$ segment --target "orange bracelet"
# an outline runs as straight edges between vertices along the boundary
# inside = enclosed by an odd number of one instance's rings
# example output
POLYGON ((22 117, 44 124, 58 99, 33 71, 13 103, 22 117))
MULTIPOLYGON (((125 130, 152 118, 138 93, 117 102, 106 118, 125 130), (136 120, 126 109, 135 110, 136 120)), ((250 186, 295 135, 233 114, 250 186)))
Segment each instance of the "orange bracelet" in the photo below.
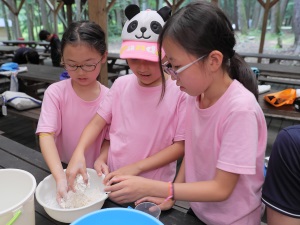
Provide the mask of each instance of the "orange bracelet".
POLYGON ((173 194, 174 190, 173 183, 172 182, 168 182, 169 186, 169 196, 163 201, 165 202, 169 200, 170 199, 174 200, 173 199, 173 194))

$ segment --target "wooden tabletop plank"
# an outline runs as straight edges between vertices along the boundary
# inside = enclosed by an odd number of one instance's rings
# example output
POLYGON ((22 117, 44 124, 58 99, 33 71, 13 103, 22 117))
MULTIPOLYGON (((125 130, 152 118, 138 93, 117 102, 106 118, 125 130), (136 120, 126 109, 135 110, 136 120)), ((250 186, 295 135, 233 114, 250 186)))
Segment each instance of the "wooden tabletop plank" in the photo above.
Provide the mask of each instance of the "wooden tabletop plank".
POLYGON ((263 111, 265 116, 270 117, 277 118, 281 118, 285 119, 290 120, 300 121, 300 112, 297 112, 294 107, 293 105, 285 105, 278 107, 273 106, 264 100, 264 95, 272 93, 279 91, 280 90, 270 90, 272 91, 262 94, 260 94, 259 97, 258 101, 263 111))
POLYGON ((41 82, 50 83, 48 84, 54 83, 60 80, 60 75, 64 70, 65 72, 64 68, 60 67, 56 67, 43 65, 25 64, 27 65, 19 65, 22 66, 26 66, 28 70, 28 71, 17 74, 18 78, 31 81, 41 82))

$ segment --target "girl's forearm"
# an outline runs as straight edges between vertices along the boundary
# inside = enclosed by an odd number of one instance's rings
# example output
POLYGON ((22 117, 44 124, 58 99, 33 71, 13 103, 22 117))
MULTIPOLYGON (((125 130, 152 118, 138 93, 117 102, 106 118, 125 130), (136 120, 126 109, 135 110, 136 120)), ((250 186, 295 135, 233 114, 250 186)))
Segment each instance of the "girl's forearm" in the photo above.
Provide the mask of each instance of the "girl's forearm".
POLYGON ((54 140, 54 136, 47 133, 40 133, 39 138, 40 146, 43 157, 51 172, 54 177, 55 180, 61 179, 65 176, 61 162, 56 145, 54 140))
POLYGON ((93 117, 93 118, 88 124, 83 131, 81 135, 77 146, 75 150, 75 152, 77 152, 83 154, 86 150, 96 139, 106 124, 106 122, 102 117, 97 114, 93 117))
POLYGON ((108 153, 110 145, 110 141, 108 140, 104 140, 101 147, 100 154, 98 158, 102 161, 106 163, 107 163, 108 153))
POLYGON ((137 166, 141 172, 143 172, 159 168, 177 160, 184 155, 184 141, 178 141, 157 153, 145 159, 141 160, 134 164, 137 166))

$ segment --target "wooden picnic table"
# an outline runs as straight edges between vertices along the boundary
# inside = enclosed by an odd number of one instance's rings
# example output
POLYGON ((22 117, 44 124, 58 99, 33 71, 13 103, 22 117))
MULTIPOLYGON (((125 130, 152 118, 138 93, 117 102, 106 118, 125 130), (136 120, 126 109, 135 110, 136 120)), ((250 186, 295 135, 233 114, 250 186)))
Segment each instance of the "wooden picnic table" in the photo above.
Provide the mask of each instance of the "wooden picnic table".
POLYGON ((280 90, 271 89, 270 91, 259 95, 259 99, 258 100, 259 104, 261 107, 265 116, 268 117, 276 118, 280 118, 289 120, 300 121, 300 112, 296 111, 293 105, 285 105, 278 107, 273 106, 264 100, 264 95, 280 91, 280 90))
POLYGON ((9 46, 13 46, 24 45, 28 46, 32 48, 36 48, 37 45, 44 46, 44 47, 47 46, 47 47, 51 44, 48 42, 40 41, 36 41, 28 40, 30 41, 22 40, 4 40, 0 41, 1 42, 5 45, 9 46))
POLYGON ((108 53, 107 61, 108 68, 108 72, 111 73, 115 73, 119 74, 122 71, 126 71, 126 74, 128 74, 130 69, 126 62, 126 60, 120 58, 120 57, 119 53, 108 53), (119 62, 117 61, 121 61, 121 63, 119 62))
POLYGON ((292 55, 284 55, 274 54, 256 53, 242 52, 238 52, 238 54, 242 56, 244 59, 247 58, 267 59, 269 60, 269 63, 273 63, 278 62, 278 63, 283 60, 288 61, 296 61, 300 62, 300 56, 292 55))
POLYGON ((28 64, 20 65, 21 66, 26 66, 28 70, 29 71, 23 72, 22 72, 17 75, 19 83, 19 91, 25 92, 27 94, 35 98, 39 98, 39 95, 38 90, 41 89, 46 88, 51 84, 56 82, 60 80, 60 75, 64 70, 65 69, 61 67, 57 67, 42 65, 28 64))
POLYGON ((66 70, 62 67, 56 67, 44 65, 28 64, 20 65, 21 66, 26 66, 28 69, 28 71, 24 72, 18 74, 17 77, 22 80, 27 81, 43 82, 49 84, 55 83, 56 82, 60 80, 60 74, 66 70))
MULTIPOLYGON (((3 169, 8 168, 12 168, 19 169, 27 171, 32 174, 35 178, 38 185, 46 176, 47 176, 51 173, 43 158, 41 152, 31 149, 12 140, 0 135, 0 168, 3 169)), ((163 211, 160 216, 160 221, 166 225, 181 225, 186 224, 201 225, 202 223, 196 218, 177 209, 174 208, 167 211, 163 211)), ((47 215, 44 209, 35 199, 35 219, 36 225, 51 225, 53 224, 60 225, 67 224, 56 221, 47 215)), ((108 199, 104 202, 103 208, 122 207, 127 207, 124 205, 120 205, 115 203, 108 199)))

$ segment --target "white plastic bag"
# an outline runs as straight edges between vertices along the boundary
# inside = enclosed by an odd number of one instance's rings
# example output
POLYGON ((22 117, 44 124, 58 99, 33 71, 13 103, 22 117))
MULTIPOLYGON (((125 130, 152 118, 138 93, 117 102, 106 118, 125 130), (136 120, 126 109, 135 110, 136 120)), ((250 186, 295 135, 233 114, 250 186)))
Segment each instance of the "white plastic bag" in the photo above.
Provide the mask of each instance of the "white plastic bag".
POLYGON ((16 71, 12 73, 10 79, 10 91, 17 92, 18 92, 19 85, 18 84, 18 79, 17 77, 18 71, 16 71))
POLYGON ((3 95, 5 102, 5 104, 13 107, 17 109, 18 110, 23 110, 33 108, 42 106, 41 105, 42 101, 34 98, 30 96, 25 93, 22 92, 6 91, 5 92, 1 94, 3 95))

